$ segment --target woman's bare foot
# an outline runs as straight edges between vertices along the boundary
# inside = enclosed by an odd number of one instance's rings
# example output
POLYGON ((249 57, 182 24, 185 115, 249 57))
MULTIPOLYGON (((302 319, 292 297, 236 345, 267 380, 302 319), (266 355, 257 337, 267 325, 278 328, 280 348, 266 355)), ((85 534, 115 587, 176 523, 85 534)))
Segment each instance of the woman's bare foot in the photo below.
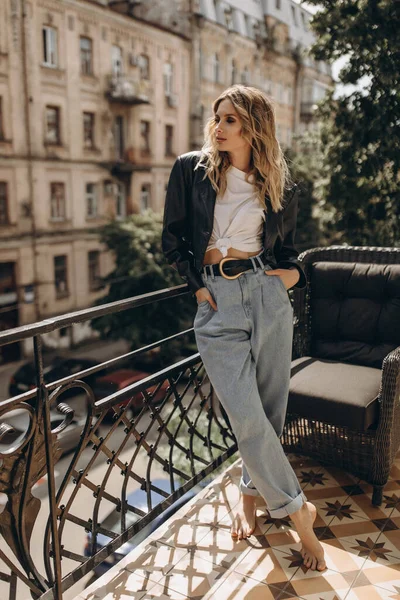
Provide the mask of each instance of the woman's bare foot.
POLYGON ((313 570, 317 570, 322 571, 327 567, 324 558, 324 551, 313 530, 313 526, 316 516, 316 507, 310 502, 306 501, 300 509, 294 513, 290 514, 290 518, 293 522, 295 526, 302 543, 301 553, 304 565, 313 570))
POLYGON ((231 536, 240 539, 248 537, 254 532, 256 519, 256 497, 246 494, 241 494, 238 508, 234 510, 234 520, 231 529, 231 536))

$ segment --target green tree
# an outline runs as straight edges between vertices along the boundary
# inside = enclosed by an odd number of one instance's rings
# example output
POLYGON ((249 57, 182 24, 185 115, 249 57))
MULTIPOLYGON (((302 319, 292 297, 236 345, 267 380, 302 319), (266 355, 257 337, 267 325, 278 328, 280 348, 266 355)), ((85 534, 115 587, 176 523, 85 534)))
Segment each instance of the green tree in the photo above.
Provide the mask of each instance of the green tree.
POLYGON ((315 59, 331 62, 342 56, 348 55, 348 64, 340 71, 339 78, 343 84, 358 84, 362 79, 368 83, 362 88, 336 98, 331 91, 320 105, 316 115, 322 119, 321 139, 324 150, 324 176, 319 191, 319 207, 326 215, 324 222, 326 238, 333 242, 366 245, 398 245, 400 240, 399 216, 400 212, 399 169, 400 79, 400 4, 391 0, 308 0, 308 3, 319 7, 310 24, 317 38, 310 50, 315 59))
POLYGON ((323 153, 319 131, 311 130, 293 138, 296 142, 296 150, 289 148, 285 148, 285 157, 288 163, 292 180, 298 184, 300 189, 299 196, 299 207, 296 232, 296 247, 300 251, 321 245, 326 245, 326 240, 323 235, 324 227, 323 219, 325 215, 319 208, 319 191, 323 181, 323 153))
MULTIPOLYGON (((112 221, 101 230, 101 240, 115 256, 115 268, 103 281, 109 285, 108 293, 95 304, 100 305, 184 284, 180 276, 166 261, 161 248, 161 239, 163 215, 148 209, 141 214, 132 215, 122 222, 112 221)), ((188 328, 192 327, 195 307, 195 301, 189 294, 170 299, 154 302, 135 308, 103 316, 92 320, 92 327, 100 332, 102 339, 125 339, 129 341, 132 349, 135 349, 188 328)), ((180 341, 170 342, 161 349, 160 358, 161 364, 178 355, 184 342, 180 341)))

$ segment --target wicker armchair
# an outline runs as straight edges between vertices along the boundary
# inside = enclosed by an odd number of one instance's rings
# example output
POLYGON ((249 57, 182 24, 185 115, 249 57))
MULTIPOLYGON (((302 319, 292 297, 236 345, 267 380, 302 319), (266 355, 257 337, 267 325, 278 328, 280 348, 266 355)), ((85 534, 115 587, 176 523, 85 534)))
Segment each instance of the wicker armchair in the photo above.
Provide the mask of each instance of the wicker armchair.
POLYGON ((383 489, 388 480, 391 467, 400 445, 400 248, 331 246, 307 250, 299 256, 307 275, 307 288, 292 290, 295 321, 291 381, 286 422, 281 440, 285 451, 307 455, 325 464, 333 464, 365 480, 373 486, 372 504, 381 505, 383 489))

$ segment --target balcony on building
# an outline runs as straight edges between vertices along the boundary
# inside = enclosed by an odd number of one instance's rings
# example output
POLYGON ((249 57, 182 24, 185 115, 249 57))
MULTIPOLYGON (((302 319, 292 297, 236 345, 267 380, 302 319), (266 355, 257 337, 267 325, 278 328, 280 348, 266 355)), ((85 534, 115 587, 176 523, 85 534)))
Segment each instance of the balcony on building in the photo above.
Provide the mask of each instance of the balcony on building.
POLYGON ((152 102, 151 82, 147 80, 133 78, 119 73, 120 74, 112 74, 107 76, 106 85, 106 90, 105 94, 108 100, 111 102, 121 103, 130 105, 149 104, 152 102))

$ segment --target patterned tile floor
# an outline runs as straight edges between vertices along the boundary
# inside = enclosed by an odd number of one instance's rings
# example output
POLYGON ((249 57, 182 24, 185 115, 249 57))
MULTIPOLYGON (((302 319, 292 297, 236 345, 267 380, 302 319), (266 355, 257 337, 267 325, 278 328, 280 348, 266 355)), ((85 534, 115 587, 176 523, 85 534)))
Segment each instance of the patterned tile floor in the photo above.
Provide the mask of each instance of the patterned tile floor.
POLYGON ((104 576, 79 595, 75 600, 186 600, 292 600, 400 600, 400 452, 392 467, 389 481, 384 490, 383 504, 379 507, 371 505, 372 486, 334 467, 326 467, 305 457, 288 455, 308 500, 315 504, 318 512, 314 529, 325 550, 327 569, 322 572, 311 571, 302 564, 299 539, 289 518, 274 520, 267 518, 262 498, 258 501, 256 530, 250 538, 234 541, 230 534, 233 510, 239 500, 240 458, 104 576))

